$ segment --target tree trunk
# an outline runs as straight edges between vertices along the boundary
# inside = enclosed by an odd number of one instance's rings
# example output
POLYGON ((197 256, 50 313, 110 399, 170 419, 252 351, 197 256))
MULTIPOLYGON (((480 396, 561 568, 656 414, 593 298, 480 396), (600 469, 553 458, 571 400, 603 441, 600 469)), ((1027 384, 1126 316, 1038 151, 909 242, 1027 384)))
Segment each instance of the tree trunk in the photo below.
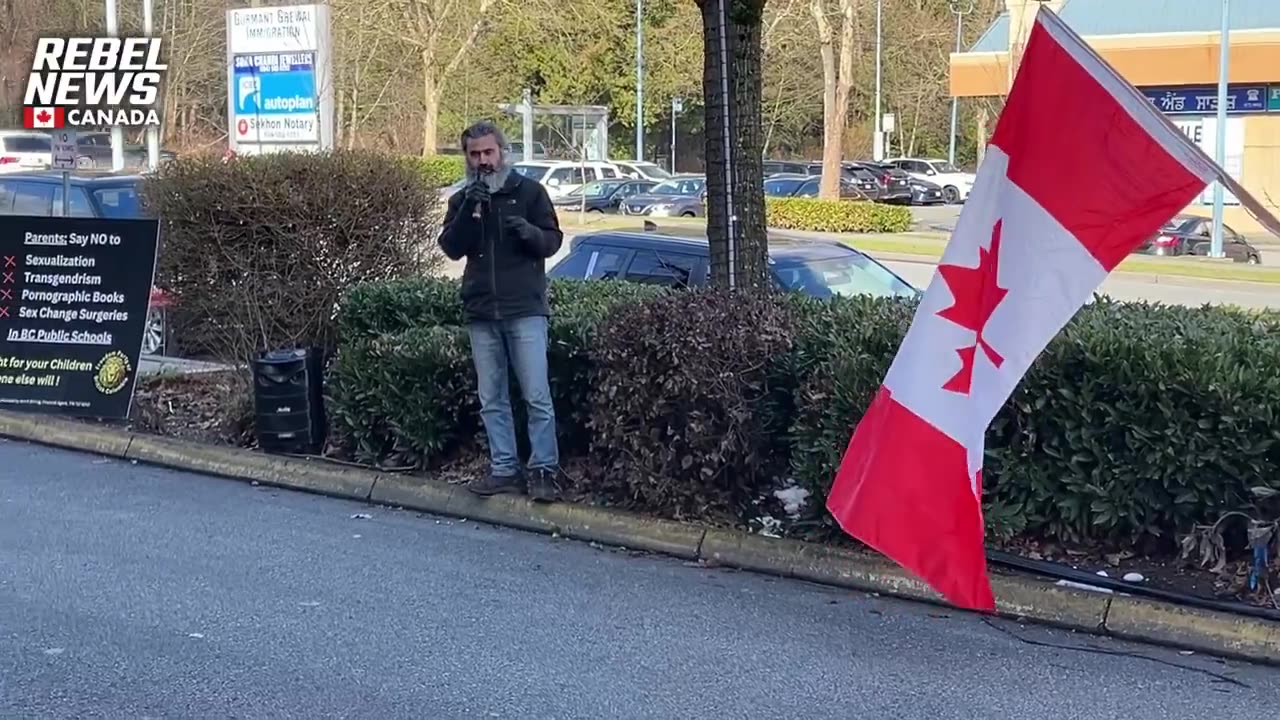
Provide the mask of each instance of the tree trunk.
POLYGON ((810 7, 817 29, 823 80, 823 136, 822 169, 819 187, 819 198, 833 200, 839 199, 839 185, 844 125, 843 120, 844 113, 838 105, 837 92, 840 80, 837 70, 833 31, 827 18, 825 0, 811 0, 810 7))
POLYGON ((697 0, 702 13, 704 41, 704 84, 707 228, 711 260, 711 279, 714 286, 724 288, 762 289, 768 287, 766 218, 764 210, 761 113, 762 93, 762 17, 765 0, 697 0))
POLYGON ((434 54, 430 52, 423 52, 422 57, 423 108, 423 126, 422 139, 423 143, 422 156, 429 157, 437 154, 438 122, 440 99, 440 91, 435 74, 434 59, 434 54))

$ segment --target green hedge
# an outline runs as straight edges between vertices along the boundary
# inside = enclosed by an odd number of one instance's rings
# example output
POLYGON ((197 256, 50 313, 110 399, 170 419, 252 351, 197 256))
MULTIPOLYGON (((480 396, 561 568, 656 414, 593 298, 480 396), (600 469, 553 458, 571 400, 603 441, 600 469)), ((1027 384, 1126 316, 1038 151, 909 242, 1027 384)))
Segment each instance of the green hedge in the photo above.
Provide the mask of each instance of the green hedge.
POLYGON ((430 188, 438 188, 448 186, 462 179, 465 173, 465 158, 459 155, 436 155, 428 157, 420 157, 408 156, 403 158, 403 162, 415 171, 430 188))
POLYGON ((766 222, 769 227, 805 231, 845 233, 891 233, 904 232, 910 228, 912 220, 909 208, 861 201, 827 200, 804 198, 766 198, 766 222))
MULTIPOLYGON (((819 301, 797 296, 729 299, 714 292, 668 292, 616 282, 553 282, 552 383, 566 456, 590 461, 590 486, 580 489, 602 500, 668 516, 712 518, 743 522, 785 517, 774 492, 793 483, 811 491, 805 510, 786 525, 790 533, 811 536, 837 532, 823 509, 827 490, 853 428, 880 384, 913 314, 915 301, 853 298, 819 301)), ((1040 358, 988 431, 984 500, 992 534, 1122 543, 1163 538, 1259 502, 1251 487, 1280 488, 1280 324, 1277 315, 1111 302, 1105 298, 1083 309, 1040 358)), ((450 281, 422 280, 361 286, 350 293, 340 317, 344 343, 329 382, 338 431, 367 460, 393 458, 431 465, 483 436, 476 417, 472 372, 464 333, 458 326, 456 285, 450 281)))

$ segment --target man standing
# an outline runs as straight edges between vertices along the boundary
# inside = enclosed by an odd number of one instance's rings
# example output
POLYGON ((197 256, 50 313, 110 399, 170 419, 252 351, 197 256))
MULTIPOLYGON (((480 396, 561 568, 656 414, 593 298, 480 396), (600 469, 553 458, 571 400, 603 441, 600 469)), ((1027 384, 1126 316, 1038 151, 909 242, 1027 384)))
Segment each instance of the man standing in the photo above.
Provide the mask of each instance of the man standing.
POLYGON ((449 200, 439 244, 450 260, 467 259, 460 289, 478 381, 478 393, 491 456, 491 469, 488 477, 471 483, 469 488, 480 495, 527 492, 537 501, 560 500, 558 444, 548 373, 548 305, 545 261, 557 253, 564 239, 551 201, 543 185, 511 171, 507 163, 505 138, 495 124, 479 121, 461 134, 461 146, 466 158, 468 185, 449 200), (509 392, 509 367, 513 368, 528 411, 528 430, 531 449, 528 482, 521 471, 509 392))

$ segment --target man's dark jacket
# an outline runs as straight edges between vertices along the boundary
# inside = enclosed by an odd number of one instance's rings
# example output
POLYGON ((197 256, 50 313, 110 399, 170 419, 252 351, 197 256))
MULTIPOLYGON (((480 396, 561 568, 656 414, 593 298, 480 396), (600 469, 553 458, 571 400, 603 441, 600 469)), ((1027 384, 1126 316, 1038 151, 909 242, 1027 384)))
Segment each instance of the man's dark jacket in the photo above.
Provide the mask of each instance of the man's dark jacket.
POLYGON ((473 218, 473 204, 467 201, 465 187, 449 199, 439 243, 446 255, 452 260, 467 259, 460 289, 466 321, 502 320, 550 314, 547 297, 546 260, 557 253, 563 241, 556 214, 546 190, 540 183, 523 177, 513 171, 498 191, 494 193, 480 220, 473 218), (507 228, 507 218, 523 218, 526 222, 519 228, 507 228))

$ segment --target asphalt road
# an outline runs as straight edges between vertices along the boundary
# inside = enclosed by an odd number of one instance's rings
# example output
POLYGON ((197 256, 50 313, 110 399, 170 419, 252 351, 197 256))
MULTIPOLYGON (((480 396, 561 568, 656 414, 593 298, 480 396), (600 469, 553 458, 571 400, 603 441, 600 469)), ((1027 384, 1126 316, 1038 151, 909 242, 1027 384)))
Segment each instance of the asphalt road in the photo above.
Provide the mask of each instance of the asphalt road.
POLYGON ((0 609, 0 717, 9 718, 698 718, 847 718, 945 719, 1254 717, 1272 707, 1280 692, 1280 670, 979 618, 925 606, 545 537, 7 442, 0 446, 0 609))

